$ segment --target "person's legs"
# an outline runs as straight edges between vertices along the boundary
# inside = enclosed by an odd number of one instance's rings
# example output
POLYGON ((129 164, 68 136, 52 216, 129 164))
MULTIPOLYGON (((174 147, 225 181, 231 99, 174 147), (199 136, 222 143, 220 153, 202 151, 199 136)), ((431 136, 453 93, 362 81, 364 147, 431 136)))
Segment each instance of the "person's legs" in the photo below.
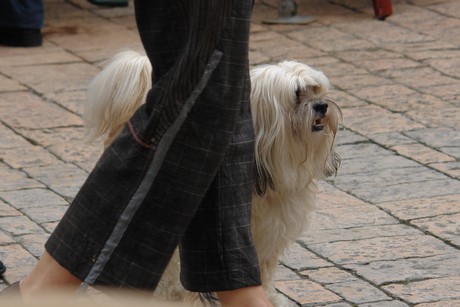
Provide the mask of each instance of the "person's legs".
POLYGON ((62 290, 67 291, 75 291, 80 286, 81 281, 64 268, 57 262, 46 252, 41 257, 38 263, 27 277, 23 280, 21 282, 19 287, 21 296, 24 301, 34 300, 32 299, 38 295, 43 295, 50 291, 62 290))
POLYGON ((246 287, 234 290, 226 291, 222 291, 217 293, 220 301, 223 307, 271 307, 273 306, 269 301, 266 296, 262 287, 263 286, 254 286, 250 287, 246 287))
POLYGON ((0 3, 0 45, 4 45, 18 47, 29 47, 40 46, 42 42, 41 28, 43 27, 44 19, 44 7, 43 0, 2 0, 0 3))
MULTIPOLYGON (((65 269, 59 277, 62 284, 77 282, 68 275, 89 284, 146 289, 155 288, 172 254, 203 200, 223 161, 233 136, 240 115, 243 93, 247 88, 249 19, 242 23, 238 17, 230 25, 226 23, 230 13, 242 10, 247 17, 250 6, 232 7, 238 1, 138 0, 135 6, 141 38, 154 68, 155 84, 147 99, 146 105, 138 110, 124 131, 105 152, 46 244, 46 250, 54 261, 65 269)), ((266 301, 257 276, 252 276, 252 283, 238 283, 219 295, 231 306, 233 300, 230 294, 251 296, 255 301, 266 301)))

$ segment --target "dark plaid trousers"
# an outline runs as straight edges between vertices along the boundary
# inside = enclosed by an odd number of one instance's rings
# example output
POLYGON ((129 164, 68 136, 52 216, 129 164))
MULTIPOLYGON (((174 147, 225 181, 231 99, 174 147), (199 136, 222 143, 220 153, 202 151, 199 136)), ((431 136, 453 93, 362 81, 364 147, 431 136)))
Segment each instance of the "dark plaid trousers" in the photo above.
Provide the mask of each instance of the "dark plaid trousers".
POLYGON ((144 289, 153 289, 157 284, 175 248, 180 244, 181 258, 181 279, 184 287, 192 291, 204 292, 228 290, 260 284, 258 263, 250 232, 251 204, 253 172, 253 129, 249 104, 250 84, 248 72, 248 35, 253 2, 249 0, 138 0, 134 2, 140 36, 153 67, 153 86, 148 95, 146 104, 137 111, 120 136, 105 151, 46 244, 46 250, 64 267, 87 284, 93 284, 144 289))

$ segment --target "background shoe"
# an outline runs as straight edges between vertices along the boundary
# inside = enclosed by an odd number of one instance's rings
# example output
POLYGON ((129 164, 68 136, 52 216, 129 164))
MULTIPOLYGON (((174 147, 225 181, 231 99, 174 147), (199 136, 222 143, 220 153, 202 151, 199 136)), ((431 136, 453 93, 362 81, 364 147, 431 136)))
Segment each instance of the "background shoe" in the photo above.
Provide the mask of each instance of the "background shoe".
POLYGON ((128 6, 129 0, 88 0, 88 2, 89 2, 96 5, 103 6, 118 7, 122 7, 128 6))
POLYGON ((15 28, 0 28, 0 45, 15 47, 34 47, 41 46, 43 42, 42 35, 40 29, 15 28))
POLYGON ((6 266, 0 261, 0 275, 3 275, 4 274, 6 270, 6 266))

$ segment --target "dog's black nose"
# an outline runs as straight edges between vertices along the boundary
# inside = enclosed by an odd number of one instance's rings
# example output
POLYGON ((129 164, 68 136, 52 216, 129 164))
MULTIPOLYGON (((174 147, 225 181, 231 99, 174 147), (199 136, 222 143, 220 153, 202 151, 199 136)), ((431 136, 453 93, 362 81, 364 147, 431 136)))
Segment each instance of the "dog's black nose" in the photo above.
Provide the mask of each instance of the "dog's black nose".
POLYGON ((328 105, 327 103, 323 101, 319 101, 314 103, 313 108, 316 112, 322 115, 325 115, 327 111, 328 105))

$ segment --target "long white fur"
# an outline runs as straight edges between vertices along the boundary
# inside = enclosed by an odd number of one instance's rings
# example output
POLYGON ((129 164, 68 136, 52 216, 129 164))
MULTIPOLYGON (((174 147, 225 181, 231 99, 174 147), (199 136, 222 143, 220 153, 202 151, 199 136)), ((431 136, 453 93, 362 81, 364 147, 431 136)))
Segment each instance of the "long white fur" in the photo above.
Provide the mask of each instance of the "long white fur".
POLYGON ((85 138, 88 142, 93 141, 99 138, 104 138, 104 146, 106 147, 121 131, 136 109, 145 102, 147 91, 151 84, 151 78, 152 68, 147 56, 141 55, 134 51, 128 50, 119 53, 112 58, 101 72, 93 79, 88 88, 87 95, 87 99, 88 103, 86 103, 83 117, 86 122, 85 138))
MULTIPOLYGON (((255 144, 256 180, 253 198, 252 221, 252 232, 260 264, 262 281, 267 294, 274 306, 286 306, 286 298, 275 290, 273 280, 279 260, 286 252, 290 246, 306 229, 309 214, 314 207, 316 188, 315 181, 336 172, 340 161, 334 150, 335 135, 341 118, 341 111, 335 103, 327 98, 330 85, 326 76, 321 72, 301 63, 293 61, 285 61, 275 65, 264 65, 256 67, 251 70, 252 91, 251 96, 251 106, 256 137, 255 144), (328 109, 325 117, 321 119, 324 126, 323 131, 312 131, 313 126, 318 117, 312 106, 319 101, 327 101, 328 109)), ((87 138, 91 140, 102 137, 106 146, 114 139, 129 118, 144 101, 151 82, 151 66, 146 57, 132 51, 127 51, 117 54, 92 82, 89 88, 85 116, 87 123, 87 138)), ((155 292, 156 297, 171 300, 182 300, 194 306, 203 306, 197 294, 183 290, 179 280, 179 258, 176 251, 163 276, 155 292)))

